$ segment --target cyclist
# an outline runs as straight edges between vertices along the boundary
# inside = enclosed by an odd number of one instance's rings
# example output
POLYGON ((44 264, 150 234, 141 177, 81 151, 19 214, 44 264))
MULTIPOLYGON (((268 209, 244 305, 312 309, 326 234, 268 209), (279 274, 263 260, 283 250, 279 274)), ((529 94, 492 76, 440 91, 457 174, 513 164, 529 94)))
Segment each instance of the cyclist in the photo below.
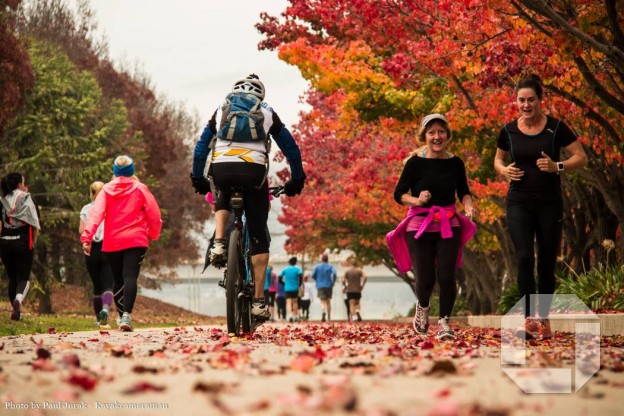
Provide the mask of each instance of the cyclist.
POLYGON ((218 191, 215 203, 215 239, 210 254, 210 262, 216 267, 223 267, 226 263, 225 230, 229 215, 230 186, 238 186, 243 188, 244 206, 251 243, 251 249, 255 288, 252 313, 255 319, 268 320, 272 316, 264 300, 264 283, 269 257, 269 244, 266 231, 269 207, 267 175, 269 162, 270 136, 275 141, 290 164, 291 178, 284 186, 284 191, 287 196, 294 196, 300 194, 304 186, 306 176, 304 172, 299 148, 291 134, 271 107, 263 101, 265 96, 265 88, 257 75, 251 74, 245 78, 236 81, 231 92, 249 94, 256 97, 262 102, 260 108, 264 116, 262 125, 267 141, 238 142, 223 137, 218 133, 224 123, 223 114, 225 103, 219 106, 204 129, 195 147, 191 177, 192 184, 196 193, 205 194, 211 191, 210 182, 204 175, 207 159, 212 152, 208 173, 212 178, 218 191))

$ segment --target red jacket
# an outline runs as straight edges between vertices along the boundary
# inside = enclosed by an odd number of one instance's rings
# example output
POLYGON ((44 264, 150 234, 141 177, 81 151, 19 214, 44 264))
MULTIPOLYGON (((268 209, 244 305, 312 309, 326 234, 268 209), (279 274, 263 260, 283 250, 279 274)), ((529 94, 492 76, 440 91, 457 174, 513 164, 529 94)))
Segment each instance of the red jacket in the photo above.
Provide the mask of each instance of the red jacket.
POLYGON ((148 247, 149 240, 157 240, 160 234, 162 223, 158 204, 146 185, 137 180, 127 177, 120 176, 105 184, 102 190, 98 195, 88 216, 86 227, 79 240, 83 243, 91 241, 100 223, 105 220, 104 233, 102 251, 107 252, 119 251, 130 248, 143 247, 148 247))

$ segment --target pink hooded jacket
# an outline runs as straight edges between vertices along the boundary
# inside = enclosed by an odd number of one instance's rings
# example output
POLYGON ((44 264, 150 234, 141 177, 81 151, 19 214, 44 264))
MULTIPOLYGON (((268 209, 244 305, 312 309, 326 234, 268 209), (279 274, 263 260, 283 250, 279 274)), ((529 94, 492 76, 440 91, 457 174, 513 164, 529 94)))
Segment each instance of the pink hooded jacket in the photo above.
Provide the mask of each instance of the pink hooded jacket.
POLYGON ((85 229, 80 238, 82 243, 91 241, 100 223, 105 219, 104 233, 102 251, 107 252, 119 251, 130 248, 143 247, 148 247, 149 240, 155 240, 159 238, 162 224, 159 207, 154 197, 146 186, 139 181, 128 177, 120 176, 106 184, 98 195, 89 214, 85 229))
MULTIPOLYGON (((400 273, 406 273, 412 269, 412 262, 406 238, 406 232, 407 226, 412 218, 417 215, 424 212, 428 213, 419 230, 413 238, 419 238, 426 229, 429 224, 434 220, 435 214, 439 212, 441 220, 441 228, 440 232, 443 239, 452 237, 452 232, 449 218, 446 214, 447 211, 456 212, 455 205, 449 205, 444 207, 434 206, 430 208, 418 207, 413 206, 409 208, 406 218, 398 225, 396 229, 386 234, 386 240, 390 250, 396 262, 397 268, 400 273)), ((476 225, 461 214, 456 213, 460 226, 461 231, 460 238, 460 247, 456 264, 457 269, 461 267, 463 258, 462 251, 463 246, 472 238, 476 231, 476 225)))

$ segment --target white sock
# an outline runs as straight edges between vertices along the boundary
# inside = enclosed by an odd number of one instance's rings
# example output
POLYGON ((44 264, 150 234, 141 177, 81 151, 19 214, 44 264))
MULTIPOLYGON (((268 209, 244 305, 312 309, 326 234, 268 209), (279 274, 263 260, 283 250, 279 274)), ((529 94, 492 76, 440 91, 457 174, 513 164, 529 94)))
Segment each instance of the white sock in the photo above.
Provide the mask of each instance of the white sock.
POLYGON ((22 293, 18 293, 20 294, 17 294, 15 300, 18 300, 20 303, 20 305, 23 301, 24 295, 22 293))

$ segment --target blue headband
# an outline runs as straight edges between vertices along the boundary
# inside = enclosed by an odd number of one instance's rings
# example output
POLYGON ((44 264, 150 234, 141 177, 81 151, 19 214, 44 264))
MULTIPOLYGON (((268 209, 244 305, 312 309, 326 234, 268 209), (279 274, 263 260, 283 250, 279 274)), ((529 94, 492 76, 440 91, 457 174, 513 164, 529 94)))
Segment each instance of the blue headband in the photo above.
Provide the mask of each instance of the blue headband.
POLYGON ((121 176, 130 177, 134 175, 134 163, 132 162, 131 164, 121 167, 120 167, 115 164, 113 166, 113 174, 116 176, 121 176))

